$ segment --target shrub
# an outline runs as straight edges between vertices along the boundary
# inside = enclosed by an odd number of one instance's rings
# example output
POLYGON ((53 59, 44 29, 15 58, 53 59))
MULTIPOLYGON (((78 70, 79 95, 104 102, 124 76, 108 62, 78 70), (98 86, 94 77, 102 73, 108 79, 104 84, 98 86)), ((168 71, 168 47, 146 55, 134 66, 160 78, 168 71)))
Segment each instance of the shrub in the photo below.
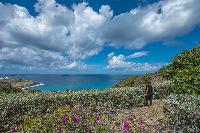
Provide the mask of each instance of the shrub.
POLYGON ((41 117, 35 117, 26 115, 24 122, 20 125, 22 126, 17 126, 17 130, 19 131, 30 132, 80 132, 121 132, 130 131, 134 132, 142 130, 143 127, 145 127, 145 118, 144 120, 141 116, 137 116, 132 112, 124 112, 123 110, 123 113, 118 111, 112 112, 106 110, 106 108, 98 108, 98 112, 95 112, 88 108, 81 106, 75 106, 72 108, 68 106, 64 106, 57 109, 53 112, 45 115, 41 117))
POLYGON ((146 75, 136 76, 130 76, 126 79, 119 81, 120 82, 113 86, 114 87, 133 87, 140 86, 147 83, 148 80, 151 80, 152 76, 155 76, 152 74, 144 74, 146 75))
POLYGON ((39 116, 43 114, 51 112, 55 109, 59 107, 67 105, 72 106, 76 105, 77 104, 83 105, 85 107, 91 107, 95 110, 96 106, 103 107, 107 108, 111 110, 114 108, 120 108, 118 109, 136 107, 140 103, 143 101, 143 92, 141 88, 112 88, 114 89, 110 89, 103 91, 70 91, 62 93, 38 93, 26 95, 20 94, 1 94, 0 97, 0 128, 6 130, 12 125, 15 124, 22 123, 25 115, 35 116, 39 116))
POLYGON ((0 83, 0 93, 8 93, 6 94, 13 93, 23 93, 23 90, 19 88, 13 87, 12 88, 11 84, 5 83, 0 83))
POLYGON ((200 96, 184 95, 171 95, 171 97, 170 95, 166 101, 165 99, 164 110, 166 114, 169 119, 169 123, 176 131, 180 132, 184 132, 195 133, 200 132, 200 96))
POLYGON ((200 45, 197 45, 196 47, 191 50, 186 50, 182 52, 182 53, 175 56, 172 61, 172 64, 169 65, 164 67, 160 70, 160 73, 165 77, 171 81, 173 88, 171 91, 178 94, 183 93, 189 94, 193 94, 195 95, 200 94, 200 88, 199 90, 200 82, 200 45))

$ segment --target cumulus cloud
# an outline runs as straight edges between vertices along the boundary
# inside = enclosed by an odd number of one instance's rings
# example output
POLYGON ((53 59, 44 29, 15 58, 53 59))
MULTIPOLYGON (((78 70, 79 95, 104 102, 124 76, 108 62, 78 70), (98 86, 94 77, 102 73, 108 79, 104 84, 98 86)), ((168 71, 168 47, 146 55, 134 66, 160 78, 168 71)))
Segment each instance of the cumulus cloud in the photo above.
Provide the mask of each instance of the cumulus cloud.
POLYGON ((129 12, 123 13, 115 17, 105 25, 102 34, 102 38, 111 43, 112 46, 124 47, 130 49, 142 48, 147 44, 151 42, 161 41, 165 41, 171 38, 172 39, 176 37, 187 33, 193 29, 196 26, 200 24, 200 14, 198 13, 200 10, 200 0, 164 0, 166 1, 161 1, 154 4, 143 7, 141 7, 134 9, 129 12))
POLYGON ((45 50, 41 50, 36 48, 30 48, 32 49, 25 47, 15 48, 3 47, 5 48, 0 49, 0 61, 8 66, 10 65, 14 65, 30 67, 37 67, 42 68, 47 67, 51 67, 55 69, 86 69, 86 64, 84 64, 80 61, 74 61, 72 62, 68 60, 59 53, 45 50))
POLYGON ((1 55, 0 61, 3 62, 4 61, 16 64, 26 65, 30 65, 29 57, 32 61, 32 65, 37 65, 43 63, 44 66, 55 64, 60 64, 57 62, 63 62, 69 64, 68 69, 77 68, 74 66, 81 65, 82 67, 82 63, 78 63, 82 59, 97 54, 102 48, 103 43, 96 32, 103 23, 113 15, 108 6, 103 6, 100 10, 100 15, 96 12, 90 7, 85 3, 74 5, 73 10, 70 10, 66 7, 55 2, 55 0, 38 0, 38 3, 35 5, 35 9, 38 14, 37 16, 31 16, 26 8, 21 6, 8 4, 4 5, 0 2, 0 51, 1 49, 0 57, 1 55), (25 60, 20 60, 24 56, 25 60), (59 57, 55 59, 55 55, 59 57), (63 55, 59 54, 63 52, 63 55))
MULTIPOLYGON (((88 4, 84 2, 73 6, 72 9, 68 9, 66 6, 59 4, 54 0, 38 0, 34 7, 37 14, 36 16, 32 16, 25 7, 14 5, 0 3, 0 62, 29 66, 31 65, 39 67, 41 66, 52 67, 58 66, 57 68, 63 66, 67 69, 78 68, 84 68, 87 66, 81 61, 89 57, 97 54, 108 44, 114 47, 120 47, 130 49, 139 49, 151 42, 162 41, 166 41, 173 38, 187 33, 200 23, 200 0, 171 0, 161 1, 144 7, 140 7, 133 9, 129 12, 122 13, 115 17, 112 10, 109 5, 102 5, 98 12, 93 10, 88 4)), ((117 68, 117 63, 123 66, 136 66, 141 65, 125 61, 127 57, 121 55, 117 56, 109 55, 113 58, 110 61, 111 67, 116 66, 117 68)), ((133 58, 143 56, 148 53, 136 53, 128 57, 133 58)), ((146 67, 153 67, 146 64, 146 67)))
MULTIPOLYGON (((132 72, 140 72, 151 71, 149 72, 155 71, 159 69, 164 65, 166 65, 166 63, 148 64, 150 63, 136 63, 128 61, 126 60, 132 55, 127 56, 121 55, 121 54, 117 56, 113 53, 109 53, 107 57, 108 57, 108 66, 105 68, 112 70, 122 70, 132 72)), ((138 57, 133 57, 136 58, 138 57)))

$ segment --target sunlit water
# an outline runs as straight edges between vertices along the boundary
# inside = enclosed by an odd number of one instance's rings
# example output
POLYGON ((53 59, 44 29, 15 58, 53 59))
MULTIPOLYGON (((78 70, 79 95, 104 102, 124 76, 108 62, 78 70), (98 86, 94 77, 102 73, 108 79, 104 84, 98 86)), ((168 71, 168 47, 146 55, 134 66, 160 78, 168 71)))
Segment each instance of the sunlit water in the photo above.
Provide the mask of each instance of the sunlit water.
POLYGON ((29 79, 39 83, 41 83, 42 84, 32 87, 43 91, 62 91, 71 89, 74 90, 81 90, 100 89, 105 89, 111 87, 119 81, 128 77, 128 75, 102 75, 96 74, 94 75, 11 75, 7 76, 10 78, 25 79, 29 79))

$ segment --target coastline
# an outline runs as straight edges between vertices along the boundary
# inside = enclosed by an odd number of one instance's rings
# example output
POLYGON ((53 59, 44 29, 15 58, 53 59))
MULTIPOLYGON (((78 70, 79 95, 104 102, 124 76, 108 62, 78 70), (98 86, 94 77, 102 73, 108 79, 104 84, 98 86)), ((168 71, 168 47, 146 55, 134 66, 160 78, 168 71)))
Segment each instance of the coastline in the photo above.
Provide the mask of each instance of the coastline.
POLYGON ((34 87, 40 86, 45 84, 37 82, 31 80, 23 79, 18 79, 10 78, 6 76, 7 77, 0 77, 0 85, 3 86, 11 86, 11 87, 20 89, 24 91, 25 90, 29 90, 33 91, 32 90, 36 91, 40 91, 40 92, 42 91, 35 88, 34 87))

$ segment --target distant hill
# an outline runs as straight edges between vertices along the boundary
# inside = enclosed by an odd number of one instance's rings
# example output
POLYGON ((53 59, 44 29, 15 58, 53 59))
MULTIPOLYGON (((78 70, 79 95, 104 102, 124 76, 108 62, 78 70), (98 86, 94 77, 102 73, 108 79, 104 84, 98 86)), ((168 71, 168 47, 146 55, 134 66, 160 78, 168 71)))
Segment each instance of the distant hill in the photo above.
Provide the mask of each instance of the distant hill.
POLYGON ((155 73, 151 74, 147 74, 143 76, 131 76, 126 79, 121 81, 115 85, 113 86, 116 87, 131 87, 140 85, 146 83, 146 81, 151 80, 153 83, 156 79, 157 81, 165 79, 170 81, 172 87, 171 92, 180 94, 184 93, 188 94, 192 94, 197 95, 195 94, 200 94, 200 44, 197 44, 197 46, 191 50, 185 50, 178 54, 174 57, 172 59, 171 64, 168 65, 162 68, 155 73))

